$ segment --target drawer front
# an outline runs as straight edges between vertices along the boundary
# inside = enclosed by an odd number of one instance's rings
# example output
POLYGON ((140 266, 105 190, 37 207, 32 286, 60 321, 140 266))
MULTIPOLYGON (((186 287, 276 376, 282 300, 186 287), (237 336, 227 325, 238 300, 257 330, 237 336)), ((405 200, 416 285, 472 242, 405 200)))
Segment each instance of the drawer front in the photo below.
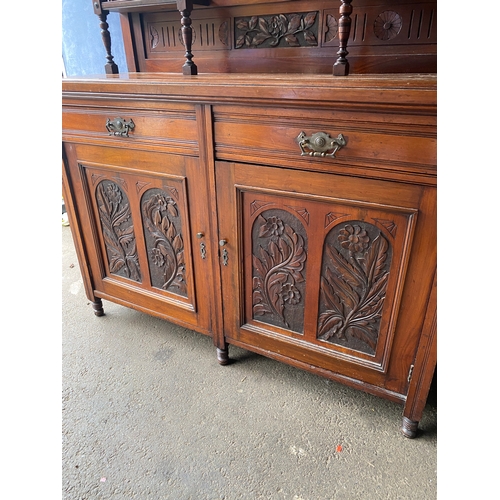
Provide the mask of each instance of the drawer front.
POLYGON ((74 142, 83 142, 101 145, 107 145, 137 149, 159 149, 191 156, 198 156, 199 152, 198 141, 198 134, 194 106, 185 106, 173 107, 163 110, 140 109, 137 105, 131 104, 130 106, 112 107, 88 106, 64 106, 62 122, 63 128, 63 139, 74 142))
POLYGON ((216 158, 226 160, 245 160, 261 164, 321 171, 343 172, 377 177, 407 180, 409 176, 419 176, 418 182, 435 184, 436 168, 436 126, 434 117, 373 113, 310 109, 306 110, 297 109, 247 108, 233 106, 214 106, 214 125, 216 158))

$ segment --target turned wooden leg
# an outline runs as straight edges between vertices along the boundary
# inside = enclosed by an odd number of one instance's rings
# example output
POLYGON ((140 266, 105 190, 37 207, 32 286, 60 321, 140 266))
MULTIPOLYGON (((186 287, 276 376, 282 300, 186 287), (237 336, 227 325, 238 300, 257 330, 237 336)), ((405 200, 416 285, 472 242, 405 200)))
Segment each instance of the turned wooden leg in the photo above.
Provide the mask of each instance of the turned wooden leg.
POLYGON ((228 353, 228 348, 227 345, 225 349, 223 349, 217 348, 217 359, 220 365, 226 365, 230 363, 230 361, 228 353))
POLYGON ((416 437, 417 436, 418 426, 418 422, 414 421, 411 420, 406 417, 403 416, 402 423, 402 432, 405 437, 412 439, 416 437))
POLYGON ((100 298, 96 298, 94 302, 92 302, 92 307, 96 316, 104 316, 104 313, 102 301, 100 298))

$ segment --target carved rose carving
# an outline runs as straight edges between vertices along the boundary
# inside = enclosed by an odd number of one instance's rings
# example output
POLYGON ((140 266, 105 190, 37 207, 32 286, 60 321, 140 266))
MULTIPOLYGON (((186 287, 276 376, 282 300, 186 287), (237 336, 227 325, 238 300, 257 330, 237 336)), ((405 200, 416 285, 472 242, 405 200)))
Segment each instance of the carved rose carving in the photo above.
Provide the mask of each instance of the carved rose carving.
POLYGON ((317 39, 317 34, 313 30, 317 15, 317 11, 304 14, 296 13, 296 14, 269 16, 260 17, 254 16, 250 18, 238 18, 235 20, 236 32, 240 32, 236 38, 235 47, 236 49, 244 47, 251 48, 259 47, 265 43, 266 46, 277 47, 283 39, 288 47, 298 47, 303 44, 309 46, 318 44, 317 39))

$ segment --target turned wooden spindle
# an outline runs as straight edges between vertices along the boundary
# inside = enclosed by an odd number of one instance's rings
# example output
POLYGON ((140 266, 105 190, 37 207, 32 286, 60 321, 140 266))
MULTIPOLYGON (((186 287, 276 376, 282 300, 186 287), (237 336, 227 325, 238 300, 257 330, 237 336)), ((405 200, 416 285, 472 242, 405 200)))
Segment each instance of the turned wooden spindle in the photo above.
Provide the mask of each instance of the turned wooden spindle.
POLYGON ((193 1, 189 0, 177 0, 177 5, 178 9, 181 14, 181 30, 183 42, 186 50, 185 55, 186 60, 182 68, 182 73, 185 75, 197 75, 197 65, 192 61, 193 55, 191 51, 192 47, 192 30, 191 26, 192 22, 190 17, 193 5, 193 1))
POLYGON ((333 67, 333 76, 347 76, 349 73, 349 63, 346 57, 348 55, 347 46, 348 40, 350 35, 351 23, 350 15, 352 12, 351 0, 341 0, 341 5, 339 9, 340 16, 338 29, 339 43, 339 51, 337 52, 338 58, 333 67))
POLYGON ((100 1, 96 0, 93 3, 94 13, 99 17, 100 21, 101 34, 103 42, 106 52, 107 63, 105 65, 105 74, 118 74, 119 72, 118 67, 114 61, 111 52, 111 38, 110 34, 108 30, 109 26, 107 22, 107 17, 110 11, 102 10, 101 6, 100 1))

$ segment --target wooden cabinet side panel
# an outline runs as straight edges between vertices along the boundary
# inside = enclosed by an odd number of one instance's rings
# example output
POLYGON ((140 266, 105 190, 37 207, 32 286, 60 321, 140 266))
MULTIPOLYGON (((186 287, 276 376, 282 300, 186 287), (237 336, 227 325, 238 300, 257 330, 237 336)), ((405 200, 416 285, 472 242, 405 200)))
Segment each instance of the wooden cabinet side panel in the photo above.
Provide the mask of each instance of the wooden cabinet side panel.
POLYGON ((436 275, 432 286, 420 340, 413 367, 410 376, 410 381, 403 415, 410 420, 416 422, 420 421, 424 409, 426 404, 429 391, 431 385, 437 362, 437 275, 436 275))
POLYGON ((87 298, 93 302, 97 301, 94 292, 94 286, 90 269, 88 254, 85 247, 82 223, 76 203, 75 187, 72 182, 70 172, 71 164, 76 164, 75 151, 71 144, 62 144, 62 179, 63 197, 66 207, 68 218, 77 256, 87 298))

